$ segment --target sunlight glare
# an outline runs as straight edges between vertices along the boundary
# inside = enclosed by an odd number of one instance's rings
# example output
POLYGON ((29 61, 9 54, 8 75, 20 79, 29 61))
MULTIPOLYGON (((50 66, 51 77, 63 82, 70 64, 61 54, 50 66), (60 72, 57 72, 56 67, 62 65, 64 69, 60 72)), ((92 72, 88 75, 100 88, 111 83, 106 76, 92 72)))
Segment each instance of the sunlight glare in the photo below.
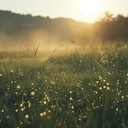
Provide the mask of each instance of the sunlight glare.
POLYGON ((81 0, 79 4, 79 10, 82 16, 86 18, 84 19, 88 22, 93 22, 100 16, 101 12, 101 6, 99 1, 97 0, 81 0))

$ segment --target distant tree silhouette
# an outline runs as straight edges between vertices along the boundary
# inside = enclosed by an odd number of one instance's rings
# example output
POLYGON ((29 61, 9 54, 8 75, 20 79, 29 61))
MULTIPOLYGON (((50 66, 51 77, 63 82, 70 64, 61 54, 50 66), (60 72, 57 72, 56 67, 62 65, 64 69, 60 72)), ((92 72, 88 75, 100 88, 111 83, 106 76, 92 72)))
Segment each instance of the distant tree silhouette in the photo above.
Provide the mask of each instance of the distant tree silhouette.
MULTIPOLYGON (((36 16, 32 16, 31 14, 24 15, 13 13, 10 11, 4 11, 0 10, 0 33, 2 33, 2 32, 9 35, 10 36, 15 36, 20 35, 27 32, 27 33, 32 32, 36 30, 42 30, 49 34, 49 35, 53 37, 57 37, 57 39, 69 41, 74 42, 80 42, 85 43, 95 39, 95 40, 99 40, 104 42, 107 41, 116 41, 114 40, 128 41, 128 17, 121 15, 120 14, 116 16, 110 12, 109 11, 105 12, 101 18, 96 23, 92 24, 87 24, 82 22, 78 22, 72 19, 62 18, 56 18, 52 19, 49 17, 36 16)), ((43 37, 43 32, 42 35, 43 37)))
MULTIPOLYGON (((25 33, 33 32, 39 30, 41 30, 46 33, 48 33, 49 36, 54 37, 61 40, 71 41, 71 39, 75 37, 75 35, 81 31, 85 30, 87 25, 87 24, 82 22, 78 22, 72 19, 66 18, 55 18, 53 19, 48 16, 44 17, 40 16, 33 16, 30 14, 25 15, 23 14, 12 13, 11 11, 4 11, 0 10, 0 32, 2 32, 9 35, 10 36, 15 36, 15 37, 25 33)), ((42 34, 43 37, 43 32, 42 34)))
POLYGON ((115 40, 128 41, 128 17, 126 17, 122 15, 118 15, 114 17, 114 15, 112 13, 108 12, 106 12, 100 20, 94 24, 94 36, 98 39, 102 41, 113 41, 115 40))
POLYGON ((107 13, 106 11, 100 19, 100 21, 105 22, 110 22, 114 20, 113 16, 114 16, 111 12, 107 11, 107 13))

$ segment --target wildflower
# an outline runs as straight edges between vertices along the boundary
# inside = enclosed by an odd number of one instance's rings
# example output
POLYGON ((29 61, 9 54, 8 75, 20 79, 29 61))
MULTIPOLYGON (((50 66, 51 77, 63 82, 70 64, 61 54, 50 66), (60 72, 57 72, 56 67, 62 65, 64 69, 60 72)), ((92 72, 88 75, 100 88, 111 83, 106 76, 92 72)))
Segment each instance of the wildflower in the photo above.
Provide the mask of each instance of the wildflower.
POLYGON ((21 125, 24 123, 21 121, 20 124, 21 125))
POLYGON ((13 72, 13 70, 10 71, 13 72))
POLYGON ((43 113, 40 113, 40 116, 43 116, 43 113))
POLYGON ((47 97, 47 100, 50 101, 50 99, 51 98, 47 97))
POLYGON ((116 108, 116 111, 118 111, 118 108, 116 108))
POLYGON ((31 103, 32 102, 28 101, 28 107, 31 107, 31 103))
POLYGON ((40 114, 41 117, 46 115, 46 112, 43 112, 41 113, 40 114))
POLYGON ((73 109, 74 109, 74 106, 70 107, 73 109))
POLYGON ((102 90, 102 87, 98 88, 101 90, 102 90))
POLYGON ((20 107, 23 107, 23 104, 21 102, 20 107))
POLYGON ((92 103, 92 106, 94 106, 94 103, 92 103))
POLYGON ((7 120, 9 117, 9 115, 7 115, 7 120))
POLYGON ((25 97, 27 95, 25 91, 23 94, 25 97))
POLYGON ((13 83, 13 81, 10 82, 13 83))
POLYGON ((49 69, 49 67, 45 68, 48 69, 49 69))
POLYGON ((22 87, 19 85, 17 85, 17 89, 20 89, 22 87))
POLYGON ((31 124, 29 121, 28 124, 31 124))
POLYGON ((106 87, 107 86, 103 86, 104 90, 106 87))
POLYGON ((43 115, 46 115, 46 112, 43 112, 43 115))
POLYGON ((24 111, 24 108, 21 108, 21 111, 24 111))
POLYGON ((72 100, 73 100, 71 96, 69 99, 72 100))
POLYGON ((35 94, 34 90, 32 93, 31 91, 31 95, 34 96, 35 94))
POLYGON ((107 81, 105 80, 104 78, 103 82, 107 81))
POLYGON ((120 92, 118 92, 118 95, 120 95, 120 92))
POLYGON ((51 110, 48 110, 49 113, 51 113, 51 110))
POLYGON ((48 102, 45 101, 42 103, 46 104, 48 102))
POLYGON ((109 75, 112 73, 108 72, 109 75))
POLYGON ((124 96, 121 96, 122 99, 124 99, 124 96))
POLYGON ((99 79, 102 79, 101 75, 100 77, 99 75, 99 79))
POLYGON ((109 85, 109 83, 106 84, 109 85))
POLYGON ((100 81, 96 81, 97 85, 99 82, 100 81))
POLYGON ((4 112, 4 109, 2 109, 2 112, 4 112))
POLYGON ((110 90, 110 87, 107 87, 107 90, 110 90))
POLYGON ((18 95, 18 92, 15 92, 16 95, 18 95))
POLYGON ((25 118, 28 119, 29 117, 28 113, 27 115, 26 113, 25 118))
POLYGON ((18 112, 18 109, 16 109, 15 112, 18 112))

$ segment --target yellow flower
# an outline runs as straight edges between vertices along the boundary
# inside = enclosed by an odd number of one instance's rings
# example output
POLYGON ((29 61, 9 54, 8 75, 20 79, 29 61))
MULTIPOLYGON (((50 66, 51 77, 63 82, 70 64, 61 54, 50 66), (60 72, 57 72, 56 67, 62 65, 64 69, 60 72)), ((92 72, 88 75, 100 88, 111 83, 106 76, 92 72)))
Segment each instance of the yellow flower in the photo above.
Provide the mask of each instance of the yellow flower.
POLYGON ((18 112, 18 109, 16 109, 15 112, 18 112))
POLYGON ((20 124, 21 125, 24 123, 21 121, 20 124))
POLYGON ((31 91, 31 95, 34 96, 35 94, 34 90, 32 93, 31 91))
POLYGON ((116 111, 118 111, 118 108, 116 108, 116 111))
POLYGON ((17 89, 20 89, 22 87, 19 85, 17 85, 17 89))
POLYGON ((28 101, 28 107, 31 107, 31 103, 32 102, 28 101))
POLYGON ((2 111, 3 112, 4 112, 3 108, 2 111))
POLYGON ((51 110, 48 110, 49 113, 51 113, 51 110))
POLYGON ((110 90, 110 87, 107 87, 107 90, 110 90))
POLYGON ((40 115, 41 117, 46 115, 46 112, 41 112, 40 115))
POLYGON ((13 72, 13 70, 10 71, 13 72))
POLYGON ((45 101, 42 103, 46 104, 48 102, 45 101))
POLYGON ((73 100, 71 96, 70 99, 71 100, 73 100))
POLYGON ((24 108, 21 108, 21 111, 24 111, 24 108))
POLYGON ((23 107, 23 104, 21 102, 20 107, 23 107))
POLYGON ((25 118, 28 119, 29 117, 28 113, 27 115, 26 113, 25 118))
POLYGON ((70 107, 73 109, 74 109, 74 106, 70 107))
POLYGON ((122 99, 124 99, 124 96, 121 96, 122 99))
POLYGON ((43 116, 43 113, 40 113, 40 116, 43 116))
POLYGON ((46 114, 46 112, 43 112, 44 117, 46 114))

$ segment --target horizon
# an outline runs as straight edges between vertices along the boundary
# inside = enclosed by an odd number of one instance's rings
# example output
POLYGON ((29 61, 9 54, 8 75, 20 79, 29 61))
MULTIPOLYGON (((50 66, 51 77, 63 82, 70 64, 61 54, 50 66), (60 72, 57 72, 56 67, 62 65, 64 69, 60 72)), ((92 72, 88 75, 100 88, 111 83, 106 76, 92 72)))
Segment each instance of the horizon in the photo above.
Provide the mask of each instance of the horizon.
POLYGON ((127 17, 128 17, 128 15, 124 15, 119 13, 117 14, 115 14, 109 11, 104 12, 103 14, 94 21, 92 22, 85 21, 74 19, 76 18, 68 17, 60 16, 56 17, 52 17, 48 15, 44 16, 45 15, 37 15, 39 14, 34 15, 29 13, 25 13, 15 12, 11 10, 6 10, 0 9, 0 11, 6 12, 6 11, 14 14, 21 15, 26 15, 24 16, 31 15, 33 17, 40 16, 44 18, 49 17, 51 19, 57 19, 61 18, 73 20, 77 22, 82 22, 80 23, 84 22, 82 23, 92 24, 100 20, 100 18, 103 18, 101 17, 104 16, 104 14, 108 12, 112 14, 113 14, 113 16, 121 15, 127 17))
POLYGON ((10 11, 15 13, 26 14, 32 14, 30 15, 35 16, 39 15, 44 17, 48 16, 51 18, 57 18, 61 17, 75 19, 73 20, 84 22, 93 23, 99 19, 106 11, 110 11, 111 13, 115 15, 120 14, 125 16, 128 15, 128 13, 127 6, 128 2, 123 0, 124 1, 118 1, 114 0, 110 2, 111 1, 105 0, 91 0, 93 1, 85 0, 69 0, 71 1, 65 0, 66 1, 60 0, 56 0, 53 2, 52 2, 49 0, 36 0, 27 1, 27 2, 24 0, 20 1, 12 0, 10 5, 7 0, 0 0, 1 4, 0 5, 0 10, 5 10, 10 11))

